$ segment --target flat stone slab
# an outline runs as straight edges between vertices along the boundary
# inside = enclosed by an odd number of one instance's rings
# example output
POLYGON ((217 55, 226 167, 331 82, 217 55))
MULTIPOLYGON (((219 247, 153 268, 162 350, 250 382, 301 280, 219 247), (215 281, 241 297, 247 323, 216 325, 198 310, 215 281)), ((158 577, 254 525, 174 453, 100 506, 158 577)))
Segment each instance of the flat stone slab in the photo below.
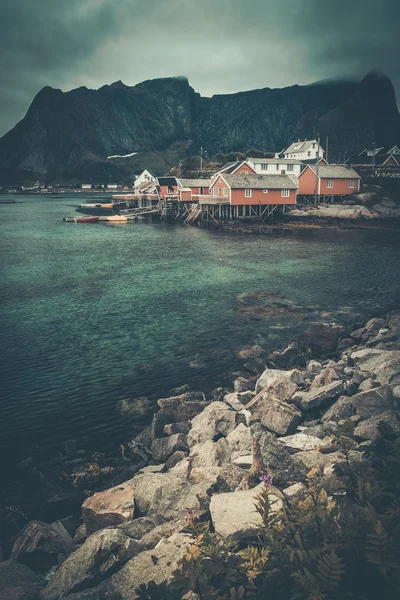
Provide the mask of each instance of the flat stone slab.
POLYGON ((86 528, 87 534, 89 535, 101 529, 112 526, 116 526, 134 518, 134 484, 133 479, 104 491, 96 493, 92 496, 86 499, 82 507, 82 515, 86 528))

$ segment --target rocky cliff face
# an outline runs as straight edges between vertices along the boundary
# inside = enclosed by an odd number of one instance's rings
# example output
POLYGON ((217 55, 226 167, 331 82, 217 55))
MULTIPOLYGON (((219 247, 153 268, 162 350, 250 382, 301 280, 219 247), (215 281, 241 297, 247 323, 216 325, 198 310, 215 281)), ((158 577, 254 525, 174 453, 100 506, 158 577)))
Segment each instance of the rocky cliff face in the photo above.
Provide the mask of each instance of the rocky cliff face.
POLYGON ((0 139, 0 181, 35 178, 121 179, 146 166, 160 173, 187 154, 197 154, 201 145, 210 154, 233 151, 245 152, 253 147, 267 151, 279 151, 296 138, 311 136, 319 129, 323 141, 329 136, 330 156, 333 160, 340 152, 353 153, 373 141, 380 145, 392 145, 400 140, 400 118, 391 81, 382 75, 370 74, 361 83, 344 81, 323 82, 307 86, 294 86, 282 89, 264 89, 205 98, 196 93, 185 78, 170 78, 147 81, 130 88, 120 81, 93 91, 83 87, 66 93, 47 87, 38 93, 24 118, 8 133, 0 139), (108 159, 110 155, 124 155, 138 153, 128 158, 108 159))

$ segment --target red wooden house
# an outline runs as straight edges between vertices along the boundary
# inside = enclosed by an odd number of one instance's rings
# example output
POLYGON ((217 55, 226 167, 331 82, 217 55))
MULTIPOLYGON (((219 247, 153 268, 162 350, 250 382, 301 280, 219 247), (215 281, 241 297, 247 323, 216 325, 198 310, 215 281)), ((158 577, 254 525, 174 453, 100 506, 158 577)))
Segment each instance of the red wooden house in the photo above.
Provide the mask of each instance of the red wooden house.
POLYGON ((184 179, 178 178, 178 185, 179 201, 186 202, 197 202, 200 197, 207 196, 209 195, 209 190, 211 183, 211 179, 184 179))
POLYGON ((361 178, 355 170, 344 164, 335 165, 321 164, 319 165, 308 165, 301 174, 298 180, 299 189, 298 192, 300 196, 310 196, 317 195, 320 197, 341 197, 351 195, 359 192, 361 178))
POLYGON ((165 177, 158 177, 156 181, 157 189, 159 194, 162 199, 171 198, 177 198, 178 194, 178 189, 179 185, 176 177, 172 176, 167 176, 165 177))

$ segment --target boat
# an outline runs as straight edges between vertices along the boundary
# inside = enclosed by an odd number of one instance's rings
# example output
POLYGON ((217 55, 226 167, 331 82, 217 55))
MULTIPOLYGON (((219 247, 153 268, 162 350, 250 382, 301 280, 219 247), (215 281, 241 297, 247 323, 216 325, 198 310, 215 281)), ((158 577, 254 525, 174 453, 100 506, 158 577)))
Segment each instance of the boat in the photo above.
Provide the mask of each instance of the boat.
POLYGON ((128 218, 126 216, 118 215, 112 215, 114 216, 107 217, 106 220, 107 222, 116 223, 126 223, 128 222, 128 218))
POLYGON ((95 209, 104 209, 109 210, 113 209, 113 203, 86 203, 84 204, 80 204, 80 208, 83 209, 88 209, 92 210, 95 209))
POLYGON ((96 216, 84 216, 82 217, 77 217, 76 220, 77 223, 93 223, 98 221, 100 217, 96 216))
POLYGON ((63 221, 68 222, 75 222, 77 221, 77 217, 65 217, 64 216, 63 221))

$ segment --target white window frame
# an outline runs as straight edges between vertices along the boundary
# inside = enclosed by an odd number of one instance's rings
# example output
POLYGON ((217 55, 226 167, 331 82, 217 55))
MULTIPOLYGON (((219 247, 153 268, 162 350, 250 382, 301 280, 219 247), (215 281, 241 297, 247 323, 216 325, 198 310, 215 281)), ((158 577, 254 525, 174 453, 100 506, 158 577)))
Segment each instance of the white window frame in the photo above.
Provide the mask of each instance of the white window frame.
POLYGON ((213 189, 213 197, 217 197, 218 195, 218 190, 215 186, 213 189))
POLYGON ((276 165, 276 170, 279 171, 280 170, 280 166, 278 162, 276 165))
POLYGON ((290 196, 290 190, 288 189, 282 189, 281 192, 281 197, 285 197, 286 198, 290 196))
POLYGON ((334 188, 333 187, 333 180, 329 179, 327 179, 326 183, 326 187, 330 189, 334 188))
POLYGON ((245 191, 245 197, 248 198, 252 197, 252 190, 250 188, 246 188, 245 191))
POLYGON ((308 151, 307 154, 309 158, 311 155, 311 151, 308 151))
POLYGON ((268 169, 268 163, 261 163, 261 170, 263 170, 267 171, 268 169))
POLYGON ((287 171, 292 171, 290 172, 294 171, 294 165, 292 164, 287 164, 287 171))
POLYGON ((226 198, 229 194, 229 192, 228 188, 224 188, 223 190, 223 194, 226 198))
POLYGON ((355 184, 354 179, 350 179, 348 182, 348 187, 350 188, 354 188, 355 186, 355 184))
POLYGON ((268 189, 266 188, 264 188, 263 191, 264 194, 268 193, 268 189))

